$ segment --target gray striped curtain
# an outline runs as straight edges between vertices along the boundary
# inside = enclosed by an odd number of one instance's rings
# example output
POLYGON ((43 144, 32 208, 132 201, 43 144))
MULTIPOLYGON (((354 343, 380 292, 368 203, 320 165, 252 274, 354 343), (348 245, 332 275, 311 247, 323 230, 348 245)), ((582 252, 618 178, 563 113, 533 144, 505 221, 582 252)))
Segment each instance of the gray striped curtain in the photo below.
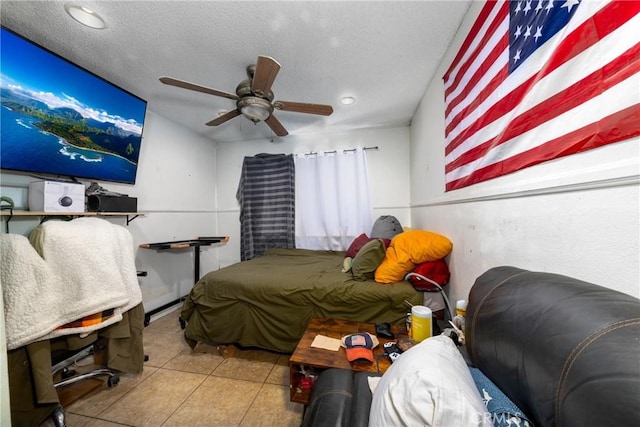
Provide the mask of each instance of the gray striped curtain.
POLYGON ((276 247, 295 248, 295 169, 293 155, 275 154, 259 154, 255 156, 244 158, 240 181, 236 196, 240 206, 241 242, 241 261, 248 260, 262 255, 267 248, 276 247))

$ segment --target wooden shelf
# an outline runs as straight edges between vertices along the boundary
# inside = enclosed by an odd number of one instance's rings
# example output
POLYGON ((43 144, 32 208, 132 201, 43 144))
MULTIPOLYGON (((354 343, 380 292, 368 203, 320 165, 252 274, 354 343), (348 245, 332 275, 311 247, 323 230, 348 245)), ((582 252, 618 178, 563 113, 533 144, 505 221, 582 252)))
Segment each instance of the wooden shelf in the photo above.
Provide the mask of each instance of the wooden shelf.
POLYGON ((143 212, 92 212, 94 211, 86 212, 54 212, 30 211, 2 210, 0 213, 0 217, 6 217, 7 225, 7 231, 8 229, 8 222, 15 217, 44 217, 55 216, 78 217, 90 216, 103 217, 126 217, 126 223, 127 225, 139 216, 144 216, 147 214, 143 212))
POLYGON ((128 216, 132 215, 139 216, 144 216, 146 213, 138 212, 54 212, 32 211, 15 211, 11 212, 7 210, 3 210, 5 211, 0 211, 0 216, 128 216))

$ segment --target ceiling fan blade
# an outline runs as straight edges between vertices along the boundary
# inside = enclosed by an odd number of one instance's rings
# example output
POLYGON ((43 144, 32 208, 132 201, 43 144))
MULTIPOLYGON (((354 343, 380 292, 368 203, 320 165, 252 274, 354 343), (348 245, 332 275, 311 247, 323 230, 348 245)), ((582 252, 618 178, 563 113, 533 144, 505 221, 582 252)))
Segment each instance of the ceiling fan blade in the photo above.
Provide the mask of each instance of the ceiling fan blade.
POLYGON ((233 118, 237 117, 241 113, 236 109, 228 112, 206 123, 207 126, 217 126, 233 118))
POLYGON ((288 131, 284 128, 282 124, 277 120, 273 114, 272 113, 265 121, 265 122, 272 130, 276 135, 281 137, 284 136, 288 135, 288 131))
POLYGON ((202 86, 192 83, 181 80, 176 79, 169 77, 164 76, 159 78, 162 83, 182 88, 199 92, 213 95, 228 98, 234 100, 239 99, 237 95, 230 93, 202 86))
POLYGON ((302 103, 285 101, 275 101, 273 104, 274 108, 278 110, 302 113, 328 116, 332 114, 333 110, 332 106, 328 105, 306 103, 302 103))
POLYGON ((281 67, 279 63, 273 58, 266 56, 258 56, 254 74, 252 81, 251 91, 258 96, 263 96, 268 95, 271 90, 271 87, 281 67))

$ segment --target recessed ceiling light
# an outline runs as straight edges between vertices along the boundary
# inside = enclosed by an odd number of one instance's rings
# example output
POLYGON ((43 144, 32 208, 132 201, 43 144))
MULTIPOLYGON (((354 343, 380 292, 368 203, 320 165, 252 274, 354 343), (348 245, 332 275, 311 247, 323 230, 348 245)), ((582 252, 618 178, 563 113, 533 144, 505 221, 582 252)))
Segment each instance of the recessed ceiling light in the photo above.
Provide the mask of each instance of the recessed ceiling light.
POLYGON ((344 105, 350 105, 356 102, 355 98, 350 96, 346 96, 346 97, 341 98, 340 102, 344 105))
POLYGON ((66 12, 75 20, 80 23, 91 28, 98 29, 102 29, 106 28, 106 24, 103 18, 95 12, 87 7, 71 4, 66 4, 65 7, 66 12))

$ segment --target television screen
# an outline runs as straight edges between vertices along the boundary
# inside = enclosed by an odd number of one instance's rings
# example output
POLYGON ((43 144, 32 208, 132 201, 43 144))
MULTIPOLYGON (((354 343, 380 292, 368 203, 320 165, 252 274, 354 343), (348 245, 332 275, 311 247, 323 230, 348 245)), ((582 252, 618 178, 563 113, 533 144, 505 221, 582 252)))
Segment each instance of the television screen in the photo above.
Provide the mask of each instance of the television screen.
POLYGON ((147 102, 42 47, 3 27, 0 36, 1 63, 0 97, 1 103, 0 154, 0 168, 32 173, 118 182, 131 184, 135 182, 147 102))

